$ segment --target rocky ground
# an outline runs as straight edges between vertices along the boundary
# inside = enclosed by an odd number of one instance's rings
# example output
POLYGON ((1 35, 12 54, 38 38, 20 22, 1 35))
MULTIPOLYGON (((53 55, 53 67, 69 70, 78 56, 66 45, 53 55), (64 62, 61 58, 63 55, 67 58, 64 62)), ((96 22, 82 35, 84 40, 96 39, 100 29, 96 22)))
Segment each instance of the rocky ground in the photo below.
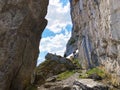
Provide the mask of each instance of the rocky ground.
POLYGON ((44 84, 38 87, 38 90, 110 90, 108 89, 109 87, 108 86, 101 83, 93 80, 94 79, 80 79, 79 77, 79 73, 76 72, 76 73, 71 76, 68 78, 64 80, 58 81, 52 81, 52 79, 49 81, 48 81, 44 84))
POLYGON ((78 59, 73 59, 73 61, 60 56, 54 55, 49 53, 49 54, 46 55, 46 60, 37 67, 35 71, 35 77, 34 75, 33 85, 38 88, 36 88, 32 87, 32 89, 31 88, 31 87, 27 89, 27 90, 120 90, 119 86, 120 85, 116 83, 116 79, 111 78, 111 76, 107 73, 104 71, 103 67, 98 67, 91 69, 87 70, 83 70, 79 64, 80 63, 76 60, 78 59))
POLYGON ((115 87, 108 83, 109 81, 110 80, 106 81, 98 76, 93 75, 93 77, 89 76, 91 77, 83 78, 81 78, 80 75, 81 74, 85 75, 85 72, 87 71, 83 70, 81 71, 83 72, 77 72, 77 71, 72 75, 66 78, 61 80, 57 80, 58 75, 50 77, 47 79, 46 79, 45 83, 39 86, 38 84, 37 89, 38 90, 120 90, 120 88, 115 87))
POLYGON ((75 80, 78 79, 79 75, 79 73, 75 73, 75 74, 64 80, 52 82, 53 81, 49 82, 46 82, 43 86, 42 84, 39 88, 38 86, 38 90, 57 90, 55 89, 59 90, 63 90, 61 89, 65 90, 70 90, 75 80), (68 89, 66 89, 66 88, 67 88, 68 89))

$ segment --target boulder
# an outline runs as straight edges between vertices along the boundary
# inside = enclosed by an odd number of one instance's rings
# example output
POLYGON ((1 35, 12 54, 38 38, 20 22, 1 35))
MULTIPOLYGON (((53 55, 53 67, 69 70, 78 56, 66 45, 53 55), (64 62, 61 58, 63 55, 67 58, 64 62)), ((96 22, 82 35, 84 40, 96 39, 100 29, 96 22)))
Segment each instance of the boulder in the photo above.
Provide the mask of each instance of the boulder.
POLYGON ((79 79, 81 80, 77 79, 73 84, 73 89, 71 90, 109 90, 108 86, 105 85, 99 82, 97 82, 92 79, 79 79))
POLYGON ((47 59, 36 68, 36 72, 34 84, 39 84, 40 85, 44 83, 45 83, 46 79, 53 76, 58 74, 67 70, 71 70, 75 68, 73 63, 68 59, 67 59, 64 57, 59 56, 52 54, 48 53, 45 57, 47 59))
POLYGON ((65 64, 68 69, 73 69, 74 66, 73 63, 70 61, 71 60, 64 57, 57 55, 49 53, 45 56, 46 61, 47 60, 52 60, 58 62, 62 64, 65 64))

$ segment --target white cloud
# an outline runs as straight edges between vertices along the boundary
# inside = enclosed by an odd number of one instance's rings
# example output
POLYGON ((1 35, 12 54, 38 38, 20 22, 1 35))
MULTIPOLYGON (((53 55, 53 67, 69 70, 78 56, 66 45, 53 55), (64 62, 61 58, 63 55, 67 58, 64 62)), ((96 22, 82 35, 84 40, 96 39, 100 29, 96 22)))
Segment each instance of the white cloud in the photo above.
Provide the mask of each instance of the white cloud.
POLYGON ((44 56, 45 56, 47 52, 59 55, 63 56, 64 53, 66 48, 66 44, 69 39, 71 36, 71 32, 68 32, 68 30, 66 30, 66 26, 68 25, 72 25, 71 22, 70 12, 70 8, 69 1, 68 2, 63 8, 63 3, 59 1, 61 0, 50 0, 49 2, 48 13, 46 17, 48 21, 48 25, 47 25, 46 29, 48 29, 57 35, 53 36, 47 37, 44 38, 44 36, 41 40, 39 50, 40 48, 40 53, 38 58, 38 62, 37 65, 43 61, 44 61, 44 56), (63 35, 62 31, 65 32, 63 35))
POLYGON ((67 5, 63 6, 63 5, 62 1, 61 3, 60 0, 50 0, 48 9, 48 13, 46 17, 48 21, 47 29, 48 29, 55 33, 60 33, 64 28, 65 30, 65 28, 69 23, 71 26, 71 18, 69 12, 70 14, 70 6, 68 2, 67 5))
POLYGON ((58 56, 59 55, 63 56, 66 46, 66 44, 71 35, 71 32, 68 32, 66 29, 65 34, 61 33, 59 34, 55 34, 57 35, 45 38, 42 38, 40 46, 40 51, 43 52, 47 52, 55 54, 55 52, 58 56))

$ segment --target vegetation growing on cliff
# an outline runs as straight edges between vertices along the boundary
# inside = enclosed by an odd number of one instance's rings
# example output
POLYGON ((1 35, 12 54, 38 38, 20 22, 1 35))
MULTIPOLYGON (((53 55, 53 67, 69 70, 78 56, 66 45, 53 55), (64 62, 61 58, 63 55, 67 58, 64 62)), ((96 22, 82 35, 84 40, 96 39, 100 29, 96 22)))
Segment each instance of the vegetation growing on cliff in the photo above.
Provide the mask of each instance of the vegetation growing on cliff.
POLYGON ((75 43, 75 39, 73 38, 72 38, 69 43, 71 45, 75 43))
POLYGON ((73 64, 75 64, 77 68, 82 69, 82 67, 79 61, 79 59, 74 59, 72 60, 73 64))

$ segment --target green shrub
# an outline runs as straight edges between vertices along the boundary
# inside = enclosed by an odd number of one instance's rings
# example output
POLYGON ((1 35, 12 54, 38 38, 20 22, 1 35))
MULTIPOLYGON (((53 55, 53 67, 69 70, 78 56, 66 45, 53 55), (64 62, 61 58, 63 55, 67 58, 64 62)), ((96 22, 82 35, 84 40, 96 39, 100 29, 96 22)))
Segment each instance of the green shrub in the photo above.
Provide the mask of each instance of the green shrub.
POLYGON ((75 44, 75 39, 71 38, 73 39, 71 39, 69 44, 72 45, 74 42, 75 44))
POLYGON ((88 75, 95 74, 96 74, 102 77, 103 79, 106 75, 105 72, 97 67, 92 69, 91 69, 86 72, 88 75))
POLYGON ((79 64, 79 59, 73 59, 72 61, 77 67, 82 69, 82 67, 80 63, 79 64))

